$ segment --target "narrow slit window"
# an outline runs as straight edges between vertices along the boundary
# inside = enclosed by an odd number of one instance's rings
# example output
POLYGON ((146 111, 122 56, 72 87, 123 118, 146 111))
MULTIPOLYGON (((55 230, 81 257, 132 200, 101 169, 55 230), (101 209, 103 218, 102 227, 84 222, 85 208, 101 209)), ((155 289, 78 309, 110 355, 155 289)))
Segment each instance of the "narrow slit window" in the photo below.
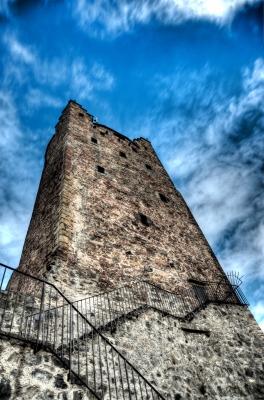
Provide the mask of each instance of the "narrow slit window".
POLYGON ((120 151, 120 153, 119 153, 121 157, 126 158, 126 154, 124 152, 120 151))
POLYGON ((146 164, 145 163, 146 168, 150 170, 152 170, 152 167, 150 165, 146 164))
POLYGON ((91 140, 93 143, 97 143, 97 139, 92 137, 91 140))
POLYGON ((81 117, 84 117, 84 114, 82 113, 77 114, 81 117))
POLYGON ((159 193, 160 199, 165 203, 169 203, 169 199, 165 196, 163 194, 159 193))
POLYGON ((97 166, 98 172, 103 173, 105 173, 105 169, 101 166, 97 166))
POLYGON ((149 224, 147 216, 143 215, 144 214, 139 214, 140 216, 141 223, 146 226, 149 226, 149 224))

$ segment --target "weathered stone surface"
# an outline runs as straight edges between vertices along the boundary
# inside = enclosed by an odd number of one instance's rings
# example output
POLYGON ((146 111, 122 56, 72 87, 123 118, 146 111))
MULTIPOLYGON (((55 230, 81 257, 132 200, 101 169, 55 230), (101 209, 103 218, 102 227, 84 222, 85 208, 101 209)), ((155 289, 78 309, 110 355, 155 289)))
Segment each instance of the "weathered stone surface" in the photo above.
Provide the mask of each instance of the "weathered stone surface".
MULTIPOLYGON (((142 138, 132 141, 111 129, 93 123, 93 118, 74 102, 70 102, 64 111, 56 128, 56 132, 47 149, 44 169, 19 268, 32 274, 50 281, 63 291, 70 300, 80 299, 125 284, 133 285, 138 280, 148 280, 175 292, 181 288, 190 288, 189 277, 198 280, 215 280, 215 276, 223 276, 223 271, 179 192, 175 188, 149 142, 142 138)), ((246 307, 210 304, 207 308, 196 314, 193 322, 183 322, 150 309, 143 309, 137 315, 118 323, 116 327, 103 333, 109 340, 167 400, 227 399, 260 400, 264 398, 264 360, 263 339, 254 318, 246 307)), ((82 386, 67 381, 67 371, 56 357, 42 350, 35 354, 29 345, 0 338, 1 400, 95 400, 90 392, 82 386)), ((34 333, 39 326, 43 314, 36 313, 34 317, 34 333)), ((8 310, 3 319, 5 326, 10 326, 12 317, 8 310)), ((109 399, 108 387, 103 384, 100 388, 105 400, 109 399)), ((20 319, 24 309, 17 305, 17 313, 20 319)), ((52 320, 55 314, 52 310, 44 318, 52 320)), ((26 301, 27 308, 32 306, 32 299, 26 301)))
POLYGON ((73 394, 73 400, 83 400, 83 395, 81 391, 75 391, 73 394))
POLYGON ((52 374, 51 374, 47 371, 39 369, 34 369, 32 373, 33 377, 39 380, 43 381, 47 381, 52 379, 52 374))
POLYGON ((37 396, 36 400, 50 400, 54 399, 54 394, 50 391, 48 390, 46 391, 42 394, 37 396))
POLYGON ((65 383, 62 375, 56 375, 55 378, 55 386, 56 388, 65 389, 69 386, 65 383))
POLYGON ((191 277, 198 279, 212 279, 224 273, 181 195, 175 188, 159 160, 149 141, 142 138, 132 141, 110 129, 98 124, 94 124, 92 116, 75 103, 70 101, 56 127, 56 132, 47 149, 44 169, 34 210, 24 247, 19 268, 52 281, 70 296, 81 297, 107 290, 123 283, 132 282, 144 275, 153 282, 161 285, 165 288, 175 290, 180 286, 188 286, 187 280, 191 277), (98 172, 98 166, 104 167, 104 173, 98 172), (97 143, 92 142, 90 138, 97 138, 97 143), (125 153, 125 158, 120 156, 120 152, 125 153), (76 274, 73 279, 71 273, 76 274), (80 111, 84 116, 80 117, 80 111))
POLYGON ((27 354, 25 358, 25 363, 32 366, 35 365, 40 365, 42 360, 42 359, 39 355, 35 355, 27 354))

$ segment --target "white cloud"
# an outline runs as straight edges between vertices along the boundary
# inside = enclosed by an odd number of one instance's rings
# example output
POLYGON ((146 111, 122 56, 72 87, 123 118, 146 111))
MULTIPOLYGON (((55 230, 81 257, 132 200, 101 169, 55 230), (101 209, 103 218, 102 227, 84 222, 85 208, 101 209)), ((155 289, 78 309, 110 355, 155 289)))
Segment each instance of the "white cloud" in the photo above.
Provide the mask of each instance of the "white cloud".
POLYGON ((164 24, 171 24, 175 25, 180 24, 190 19, 207 19, 221 24, 230 22, 237 10, 246 4, 252 4, 258 2, 254 0, 201 0, 198 2, 195 0, 146 0, 144 1, 136 0, 132 2, 128 0, 116 0, 112 1, 108 0, 96 0, 92 3, 88 0, 78 0, 77 4, 74 8, 74 13, 82 27, 88 30, 92 34, 103 34, 104 31, 110 33, 117 33, 131 30, 135 24, 147 24, 153 17, 164 24))
POLYGON ((3 40, 9 49, 10 52, 13 57, 17 60, 24 63, 31 64, 35 62, 35 56, 30 46, 26 46, 21 43, 13 36, 8 36, 6 35, 3 40))
POLYGON ((16 91, 18 86, 24 85, 25 104, 23 103, 25 113, 44 104, 51 107, 62 107, 65 103, 65 99, 74 98, 81 100, 84 99, 94 99, 98 92, 111 90, 114 84, 114 77, 104 66, 96 62, 85 63, 83 59, 75 59, 72 61, 71 57, 66 55, 60 59, 55 57, 51 59, 41 56, 37 51, 33 51, 30 47, 22 43, 17 37, 9 35, 5 35, 3 42, 6 47, 3 84, 7 87, 12 88, 16 91))
POLYGON ((101 65, 95 62, 88 72, 86 64, 81 60, 77 60, 72 64, 71 71, 71 83, 72 92, 75 93, 78 99, 90 99, 94 96, 94 92, 101 91, 109 90, 113 87, 114 80, 113 76, 101 65))
POLYGON ((25 97, 28 106, 31 107, 36 108, 41 106, 42 107, 45 105, 56 108, 63 108, 64 104, 64 103, 61 98, 54 96, 51 95, 44 92, 39 89, 36 89, 30 88, 28 92, 25 97))
MULTIPOLYGON (((263 138, 264 122, 263 106, 264 102, 264 59, 258 59, 251 68, 241 72, 241 90, 232 99, 227 95, 217 75, 206 66, 203 70, 193 73, 185 72, 184 84, 182 81, 183 71, 177 71, 171 76, 156 76, 153 80, 153 93, 159 93, 158 106, 148 117, 142 115, 142 120, 137 121, 137 126, 131 126, 131 135, 137 130, 137 135, 149 138, 177 187, 182 193, 210 244, 214 249, 221 264, 226 271, 235 270, 244 276, 242 290, 246 292, 253 307, 258 303, 264 305, 263 291, 254 295, 254 290, 264 282, 264 218, 263 214, 264 194, 263 160, 264 146, 263 138)), ((263 323, 264 315, 259 307, 257 320, 263 323)))
POLYGON ((0 143, 1 160, 0 163, 0 174, 1 178, 0 183, 0 224, 1 228, 0 233, 0 258, 2 263, 12 264, 11 266, 16 267, 18 263, 28 223, 30 217, 28 203, 33 203, 34 195, 31 185, 31 177, 27 171, 34 171, 30 161, 24 155, 21 146, 22 133, 20 129, 19 121, 16 108, 11 94, 0 92, 0 124, 1 128, 0 143))

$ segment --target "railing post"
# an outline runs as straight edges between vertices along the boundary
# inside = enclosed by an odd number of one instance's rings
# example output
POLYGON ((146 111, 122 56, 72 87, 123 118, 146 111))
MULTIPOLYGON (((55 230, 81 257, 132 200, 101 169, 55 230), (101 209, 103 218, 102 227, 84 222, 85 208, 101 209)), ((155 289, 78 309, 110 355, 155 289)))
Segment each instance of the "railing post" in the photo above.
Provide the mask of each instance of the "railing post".
POLYGON ((72 345, 73 339, 72 330, 73 324, 72 307, 72 303, 69 304, 70 310, 70 328, 69 326, 70 332, 70 338, 69 355, 69 366, 68 381, 71 381, 72 365, 72 345))
POLYGON ((40 338, 41 319, 43 314, 43 328, 44 326, 44 314, 43 309, 44 309, 45 291, 45 286, 46 286, 45 282, 43 282, 41 298, 41 301, 39 315, 39 322, 38 326, 37 339, 35 348, 34 352, 36 353, 41 349, 42 345, 39 344, 40 338))
POLYGON ((111 333, 115 332, 114 331, 112 323, 113 322, 115 321, 112 321, 111 304, 109 298, 109 294, 107 292, 107 298, 109 310, 110 320, 111 333))

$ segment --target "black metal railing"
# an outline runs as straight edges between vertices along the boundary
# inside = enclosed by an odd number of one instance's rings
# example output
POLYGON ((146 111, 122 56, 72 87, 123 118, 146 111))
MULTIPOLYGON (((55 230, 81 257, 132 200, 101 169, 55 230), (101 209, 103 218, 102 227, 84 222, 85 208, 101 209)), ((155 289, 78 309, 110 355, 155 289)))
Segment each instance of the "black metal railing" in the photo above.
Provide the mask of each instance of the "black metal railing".
POLYGON ((99 330, 102 331, 109 328, 114 331, 118 323, 132 314, 137 314, 141 311, 147 308, 152 308, 177 318, 184 319, 189 319, 194 313, 204 307, 211 302, 244 305, 248 305, 247 301, 239 287, 235 287, 226 280, 220 282, 201 282, 201 286, 193 285, 188 289, 179 289, 179 293, 170 292, 159 287, 149 282, 139 281, 132 285, 127 285, 105 293, 79 300, 73 303, 78 310, 99 330))
POLYGON ((148 308, 152 308, 181 319, 191 319, 195 313, 211 302, 235 304, 248 304, 238 284, 232 284, 226 279, 221 278, 216 282, 199 282, 187 289, 178 289, 177 294, 167 291, 149 282, 140 281, 108 292, 71 303, 54 285, 4 265, 0 263, 0 335, 14 338, 33 343, 36 351, 43 348, 55 354, 69 371, 69 378, 86 386, 94 395, 98 399, 120 399, 139 400, 144 399, 159 400, 164 398, 141 374, 109 341, 102 333, 105 329, 115 330, 118 323, 148 308))
POLYGON ((42 280, 0 264, 0 313, 1 317, 0 324, 0 335, 29 342, 34 344, 36 351, 43 348, 55 354, 69 371, 69 379, 86 386, 97 399, 121 399, 138 400, 142 399, 159 400, 165 399, 142 375, 99 331, 55 286, 42 280), (5 278, 12 271, 9 281, 5 278))

